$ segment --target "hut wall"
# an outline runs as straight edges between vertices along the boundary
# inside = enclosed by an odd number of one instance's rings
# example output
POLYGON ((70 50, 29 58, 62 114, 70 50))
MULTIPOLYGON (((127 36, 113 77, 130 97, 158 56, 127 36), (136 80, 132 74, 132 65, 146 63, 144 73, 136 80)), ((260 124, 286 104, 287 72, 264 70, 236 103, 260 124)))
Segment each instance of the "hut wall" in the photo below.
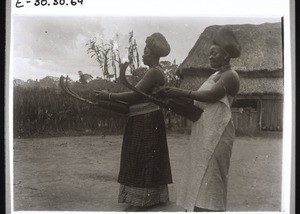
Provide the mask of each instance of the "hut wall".
POLYGON ((260 108, 259 102, 260 104, 260 99, 258 96, 246 95, 238 95, 233 103, 231 108, 232 110, 232 115, 237 135, 238 134, 252 134, 258 131, 260 126, 259 127, 260 115, 260 108))
POLYGON ((283 117, 283 101, 280 99, 263 99, 262 102, 262 108, 261 110, 262 116, 261 120, 262 128, 263 131, 282 131, 283 117))
POLYGON ((232 111, 233 115, 233 119, 237 133, 242 134, 252 134, 259 131, 282 131, 283 109, 283 103, 282 96, 278 95, 266 95, 259 98, 256 96, 251 96, 247 95, 243 96, 240 95, 236 102, 233 105, 232 111), (252 104, 257 102, 257 106, 252 104), (248 105, 246 104, 249 100, 248 105))
POLYGON ((250 134, 254 133, 258 131, 259 114, 257 110, 252 109, 248 108, 243 108, 243 110, 241 112, 240 109, 234 108, 233 107, 232 112, 233 120, 237 134, 250 134))

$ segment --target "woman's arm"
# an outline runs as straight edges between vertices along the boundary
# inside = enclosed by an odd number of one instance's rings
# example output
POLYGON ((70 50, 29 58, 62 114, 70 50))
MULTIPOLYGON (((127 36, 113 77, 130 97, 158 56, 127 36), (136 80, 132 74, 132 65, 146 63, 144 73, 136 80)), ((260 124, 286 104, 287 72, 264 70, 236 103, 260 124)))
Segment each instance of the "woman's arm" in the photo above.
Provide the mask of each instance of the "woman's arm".
MULTIPOLYGON (((153 89, 155 87, 158 85, 163 85, 164 81, 163 77, 161 73, 161 72, 156 69, 149 69, 146 73, 144 77, 137 83, 136 87, 140 90, 146 93, 150 93, 153 89)), ((137 93, 133 91, 127 91, 129 92, 113 93, 102 92, 101 96, 99 92, 98 91, 98 95, 100 99, 106 99, 123 101, 128 103, 141 99, 142 96, 137 93)))
POLYGON ((235 96, 239 90, 240 84, 238 76, 236 72, 228 71, 223 74, 210 90, 198 91, 192 91, 189 96, 192 99, 202 102, 215 102, 219 100, 227 94, 232 95, 230 96, 235 96))
POLYGON ((223 73, 219 80, 218 80, 210 90, 202 91, 192 91, 175 88, 165 89, 165 95, 169 97, 174 97, 179 96, 186 97, 202 102, 215 102, 219 100, 227 94, 234 96, 236 95, 239 89, 239 80, 238 76, 235 72, 230 71, 223 73))

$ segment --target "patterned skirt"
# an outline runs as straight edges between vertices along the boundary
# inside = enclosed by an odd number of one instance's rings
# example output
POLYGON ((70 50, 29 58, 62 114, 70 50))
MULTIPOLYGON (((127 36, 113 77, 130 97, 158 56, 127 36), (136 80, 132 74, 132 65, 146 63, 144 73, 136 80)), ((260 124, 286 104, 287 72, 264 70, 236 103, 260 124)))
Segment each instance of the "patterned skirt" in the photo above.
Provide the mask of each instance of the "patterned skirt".
POLYGON ((160 187, 154 188, 141 188, 126 186, 121 184, 120 187, 118 201, 120 203, 127 203, 134 206, 143 207, 155 205, 160 203, 164 203, 169 201, 169 196, 168 189, 167 185, 161 185, 160 187))
POLYGON ((159 110, 144 114, 129 117, 127 125, 124 134, 121 155, 121 161, 118 181, 121 185, 120 187, 119 202, 125 202, 137 206, 149 206, 160 202, 164 202, 168 200, 168 193, 167 184, 172 183, 172 178, 166 135, 164 118, 161 110, 159 110))

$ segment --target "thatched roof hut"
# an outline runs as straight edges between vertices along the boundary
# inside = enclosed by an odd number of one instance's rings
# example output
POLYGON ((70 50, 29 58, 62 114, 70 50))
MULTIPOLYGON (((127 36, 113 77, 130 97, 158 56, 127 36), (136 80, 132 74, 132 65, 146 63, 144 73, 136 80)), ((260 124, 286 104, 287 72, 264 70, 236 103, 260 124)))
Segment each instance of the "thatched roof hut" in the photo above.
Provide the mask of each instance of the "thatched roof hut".
MULTIPOLYGON (((282 27, 281 23, 264 23, 266 24, 254 25, 249 24, 239 25, 229 25, 236 36, 242 48, 241 57, 231 60, 231 65, 239 74, 241 78, 241 86, 239 94, 283 94, 283 68, 282 27)), ((205 29, 189 53, 187 57, 179 67, 177 71, 177 75, 184 77, 185 79, 189 76, 189 80, 193 79, 193 81, 183 81, 181 87, 196 90, 214 70, 210 68, 208 57, 209 57, 209 49, 212 44, 213 34, 222 26, 216 25, 213 26, 210 26, 205 29)))
MULTIPOLYGON (((257 75, 262 72, 277 72, 277 74, 282 75, 282 65, 283 61, 282 48, 282 28, 281 23, 264 23, 266 24, 254 25, 249 24, 239 25, 227 25, 232 29, 238 40, 242 48, 242 52, 240 57, 236 59, 232 59, 232 64, 239 73, 248 72, 254 73, 257 75)), ((197 72, 204 75, 208 71, 212 72, 208 61, 209 49, 212 44, 213 35, 221 26, 216 25, 207 27, 201 35, 189 53, 187 57, 179 67, 179 74, 183 75, 187 73, 191 74, 197 72)))

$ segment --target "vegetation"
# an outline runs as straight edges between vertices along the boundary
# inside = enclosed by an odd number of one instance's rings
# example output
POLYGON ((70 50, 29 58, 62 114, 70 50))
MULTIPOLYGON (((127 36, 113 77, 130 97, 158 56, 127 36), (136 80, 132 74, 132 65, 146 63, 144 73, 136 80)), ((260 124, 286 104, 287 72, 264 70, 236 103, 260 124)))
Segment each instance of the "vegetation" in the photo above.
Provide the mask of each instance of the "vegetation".
MULTIPOLYGON (((27 87, 15 86, 14 89, 14 137, 21 137, 51 136, 60 135, 69 135, 87 133, 85 134, 99 133, 103 134, 108 133, 117 133, 122 130, 126 118, 122 118, 112 113, 80 102, 70 97, 61 91, 58 87, 44 88, 40 86, 27 87)), ((88 96, 86 89, 81 91, 82 96, 88 96)), ((77 87, 78 83, 74 83, 72 87, 77 87)))
MULTIPOLYGON (((44 137, 46 136, 96 134, 104 135, 109 134, 121 134, 126 123, 126 117, 121 117, 109 111, 83 103, 69 96, 60 89, 58 82, 58 78, 49 76, 39 80, 29 80, 26 82, 19 80, 14 80, 14 137, 44 137)), ((118 78, 114 81, 99 78, 93 79, 83 84, 81 81, 71 81, 70 87, 83 97, 93 100, 96 99, 92 90, 108 90, 112 92, 119 92, 129 90, 120 83, 118 78)), ((162 64, 170 86, 178 86, 180 80, 174 75, 178 65, 163 60, 162 64)), ((183 123, 180 117, 165 110, 166 122, 167 127, 172 128, 178 127, 183 123)), ((132 75, 127 77, 132 84, 136 84, 143 76, 147 70, 144 66, 133 70, 132 75)))
MULTIPOLYGON (((109 80, 114 77, 116 80, 117 76, 117 67, 119 68, 121 61, 119 47, 119 37, 117 33, 115 37, 108 42, 105 42, 102 38, 99 43, 96 38, 89 40, 86 45, 88 46, 87 53, 91 55, 91 58, 95 58, 99 65, 101 70, 104 77, 109 80)), ((129 32, 129 39, 128 41, 129 45, 126 49, 128 50, 128 60, 131 73, 136 69, 140 67, 140 62, 139 55, 136 42, 133 31, 129 32)))

